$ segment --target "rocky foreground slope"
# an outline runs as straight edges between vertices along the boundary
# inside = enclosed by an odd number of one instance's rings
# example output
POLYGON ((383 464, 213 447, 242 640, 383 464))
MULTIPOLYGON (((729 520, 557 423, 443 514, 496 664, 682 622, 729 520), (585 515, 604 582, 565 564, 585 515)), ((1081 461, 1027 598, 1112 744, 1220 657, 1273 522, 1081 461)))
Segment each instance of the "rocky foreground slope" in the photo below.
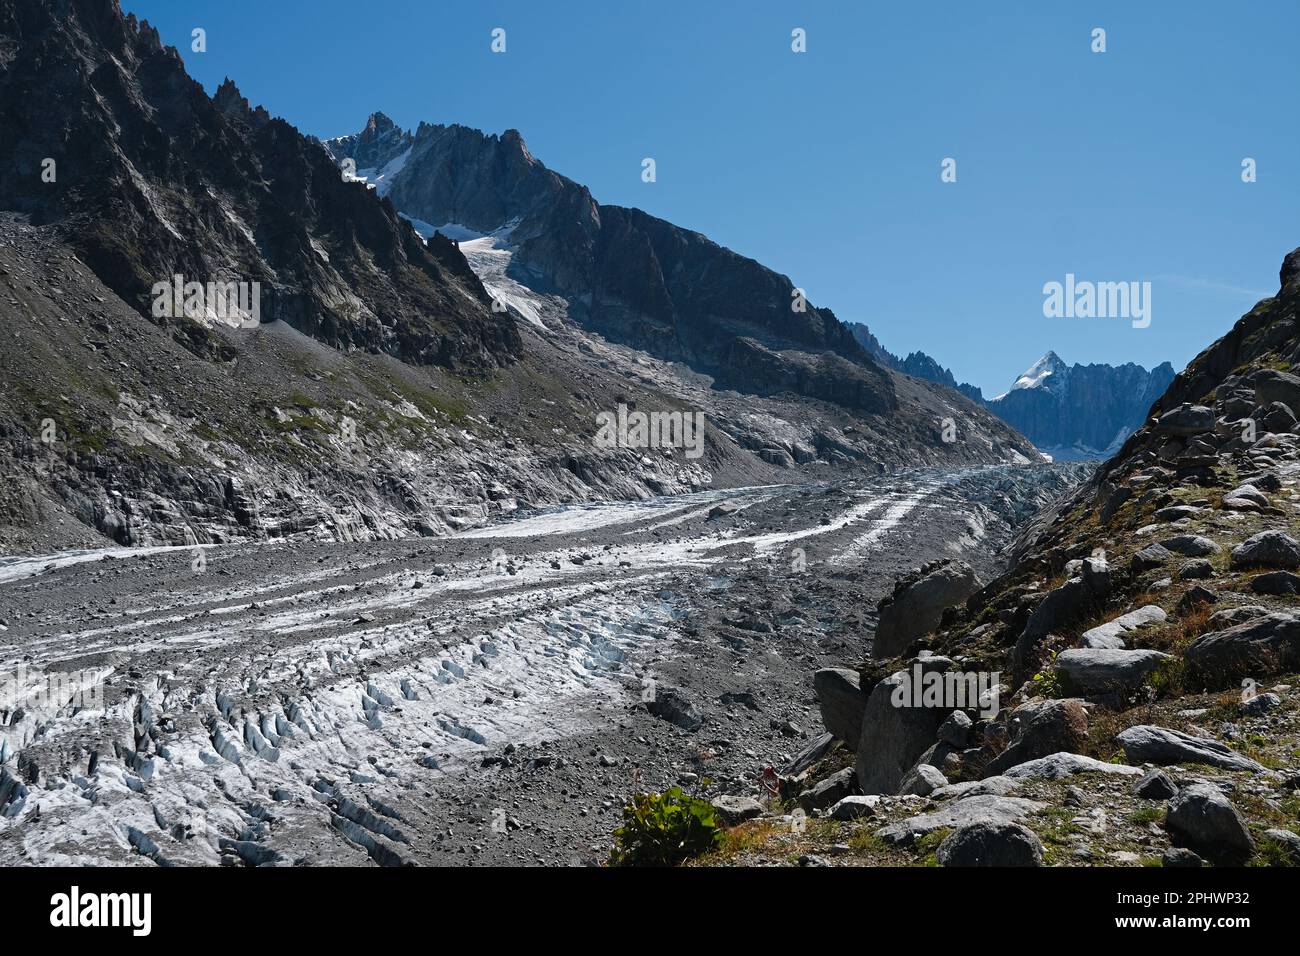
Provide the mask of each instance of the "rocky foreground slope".
POLYGON ((981 588, 968 567, 949 561, 932 563, 901 579, 881 604, 872 657, 857 668, 819 670, 813 680, 827 733, 785 769, 777 813, 741 795, 722 805, 731 819, 754 817, 730 833, 715 862, 798 859, 805 863, 938 862, 949 865, 1112 865, 1295 864, 1300 862, 1300 540, 1300 377, 1289 371, 1300 359, 1300 249, 1285 258, 1278 295, 1262 301, 1175 378, 1144 424, 1097 474, 1025 533, 1009 571, 981 588))

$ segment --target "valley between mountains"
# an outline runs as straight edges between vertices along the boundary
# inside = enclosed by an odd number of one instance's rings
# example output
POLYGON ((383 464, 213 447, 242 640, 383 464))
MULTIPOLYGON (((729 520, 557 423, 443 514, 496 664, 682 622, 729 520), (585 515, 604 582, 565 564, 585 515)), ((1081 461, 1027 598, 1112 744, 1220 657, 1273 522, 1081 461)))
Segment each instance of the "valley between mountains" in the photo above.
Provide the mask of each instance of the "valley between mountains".
POLYGON ((805 295, 796 280, 640 209, 607 204, 533 155, 521 134, 428 123, 408 132, 376 112, 359 133, 321 141, 246 99, 230 78, 208 94, 154 28, 107 0, 0 0, 0 460, 0 865, 555 865, 607 863, 629 799, 678 789, 710 822, 708 849, 666 861, 711 865, 1292 865, 1300 861, 1300 326, 1300 249, 1284 257, 1277 287, 1183 369, 1068 365, 1051 352, 991 401, 920 352, 900 359, 805 295), (174 281, 256 284, 258 313, 159 308, 156 289, 174 281), (701 443, 598 439, 600 423, 627 413, 698 416, 701 443), (907 680, 969 674, 987 680, 980 699, 897 701, 907 680))

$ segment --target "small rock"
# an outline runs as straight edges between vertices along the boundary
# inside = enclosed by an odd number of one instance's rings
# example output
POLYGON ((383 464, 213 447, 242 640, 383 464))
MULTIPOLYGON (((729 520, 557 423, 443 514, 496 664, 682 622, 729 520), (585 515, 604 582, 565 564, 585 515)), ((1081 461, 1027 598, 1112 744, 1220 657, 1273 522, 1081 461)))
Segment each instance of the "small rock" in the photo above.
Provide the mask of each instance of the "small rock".
POLYGON ((1209 538, 1199 535, 1180 535, 1159 542, 1161 546, 1168 551, 1189 557, 1202 557, 1220 552, 1221 548, 1209 538))
POLYGON ((920 764, 905 775, 899 787, 899 794, 914 794, 922 796, 926 796, 936 789, 947 785, 948 781, 939 769, 928 764, 920 764))
POLYGON ((1135 553, 1131 561, 1130 568, 1133 573, 1140 573, 1158 568, 1172 559, 1173 555, 1170 551, 1159 544, 1151 544, 1135 553))
POLYGON ((958 748, 964 748, 968 745, 972 724, 970 717, 962 711, 957 710, 952 712, 940 726, 937 735, 939 740, 958 748))
POLYGON ((1173 797, 1177 792, 1177 787, 1173 780, 1163 771, 1159 769, 1153 769, 1141 777, 1134 787, 1134 793, 1140 797, 1153 800, 1167 800, 1173 797))
POLYGON ((1199 558, 1188 561, 1181 566, 1178 574, 1179 580, 1198 580, 1212 577, 1215 572, 1211 562, 1203 558, 1199 558))
POLYGON ((1270 840, 1280 848, 1284 856, 1289 859, 1292 866, 1300 866, 1300 836, 1289 830, 1277 828, 1271 828, 1264 831, 1264 837, 1270 840))
POLYGON ((765 812, 762 804, 752 797, 736 795, 723 795, 714 798, 711 802, 721 820, 725 826, 733 826, 744 821, 761 816, 765 812))
POLYGON ((1256 695, 1243 702, 1240 707, 1242 713, 1248 716, 1261 716, 1282 705, 1282 700, 1278 694, 1270 692, 1264 692, 1256 695))
POLYGON ((1202 585, 1195 585, 1182 595, 1176 606, 1176 612, 1183 614, 1193 609, 1218 602, 1219 596, 1217 592, 1202 585))
POLYGON ((803 810, 810 813, 814 810, 825 810, 851 794, 855 786, 855 776, 852 768, 845 768, 820 781, 810 789, 799 795, 798 801, 803 810))
POLYGON ((857 819, 861 817, 874 815, 882 798, 880 795, 853 795, 842 798, 831 807, 829 815, 833 820, 846 821, 857 819))

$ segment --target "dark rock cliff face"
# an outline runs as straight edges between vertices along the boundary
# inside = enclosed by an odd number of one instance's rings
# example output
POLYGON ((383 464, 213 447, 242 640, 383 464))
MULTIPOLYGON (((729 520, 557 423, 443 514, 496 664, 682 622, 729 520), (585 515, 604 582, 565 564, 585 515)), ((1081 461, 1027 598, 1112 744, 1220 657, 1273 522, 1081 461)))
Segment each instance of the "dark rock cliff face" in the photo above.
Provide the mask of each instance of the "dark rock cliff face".
MULTIPOLYGON (((250 106, 228 80, 211 99, 186 73, 177 50, 163 46, 155 29, 123 14, 116 0, 0 0, 0 166, 9 171, 0 181, 0 207, 27 213, 35 224, 62 223, 83 259, 114 292, 149 315, 154 284, 180 274, 187 281, 260 283, 260 321, 282 320, 329 345, 387 352, 417 363, 490 366, 511 360, 520 350, 519 336, 510 317, 492 313, 483 288, 451 242, 425 243, 362 183, 346 182, 326 151, 287 123, 250 106)), ((195 350, 215 346, 194 321, 168 318, 195 350)))
POLYGON ((1092 454, 1101 458, 1117 449, 1120 443, 1144 421, 1147 412, 1174 378, 1174 370, 1168 362, 1149 370, 1132 363, 1116 366, 1100 364, 1068 366, 1051 352, 1020 378, 1010 392, 986 403, 993 412, 1024 433, 1041 449, 1074 452, 1069 457, 1092 454))
MULTIPOLYGON (((898 406, 890 378, 831 311, 802 303, 796 308, 792 281, 697 234, 635 209, 598 204, 586 188, 546 168, 530 154, 516 130, 497 136, 464 127, 420 124, 405 165, 387 187, 387 195, 401 212, 434 225, 455 224, 484 233, 510 228, 509 241, 515 249, 512 270, 529 287, 564 295, 575 320, 611 339, 705 371, 732 388, 765 394, 778 385, 812 397, 846 396, 856 410, 888 411, 898 406), (849 381, 841 388, 825 380, 831 368, 844 368, 849 381), (829 352, 839 360, 811 358, 829 352)), ((353 136, 328 142, 337 161, 351 156, 361 166, 353 136)), ((368 160, 377 165, 397 155, 392 151, 368 160)))

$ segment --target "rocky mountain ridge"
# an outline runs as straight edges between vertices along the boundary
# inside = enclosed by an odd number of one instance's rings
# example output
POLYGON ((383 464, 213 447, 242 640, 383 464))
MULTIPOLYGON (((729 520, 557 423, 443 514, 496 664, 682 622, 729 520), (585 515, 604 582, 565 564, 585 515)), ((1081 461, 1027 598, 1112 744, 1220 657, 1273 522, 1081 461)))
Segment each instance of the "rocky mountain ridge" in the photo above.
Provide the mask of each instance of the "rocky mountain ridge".
POLYGON ((6 0, 0 4, 0 32, 8 52, 0 79, 0 125, 9 132, 0 143, 0 163, 13 172, 0 183, 0 208, 25 213, 35 225, 59 224, 79 257, 109 288, 148 317, 173 325, 175 335, 196 351, 219 349, 200 323, 160 312, 155 286, 181 276, 184 282, 258 283, 258 321, 283 321, 331 346, 386 352, 418 364, 491 368, 517 359, 521 345, 511 318, 493 311, 481 284, 450 242, 426 243, 360 183, 344 181, 325 152, 283 120, 251 107, 229 80, 211 97, 187 75, 177 50, 163 45, 156 30, 121 12, 115 0, 70 0, 58 3, 6 0))
MULTIPOLYGON (((791 281, 692 232, 637 210, 597 203, 585 187, 547 168, 530 153, 517 129, 493 136, 463 126, 420 123, 409 149, 397 138, 385 154, 359 158, 357 135, 326 141, 336 160, 389 166, 404 155, 400 168, 385 179, 384 192, 404 215, 430 225, 462 227, 480 234, 508 232, 512 255, 509 274, 527 287, 564 296, 573 321, 612 340, 709 374, 722 386, 763 395, 791 391, 871 414, 893 413, 899 408, 894 382, 830 310, 807 304, 791 281)), ((377 113, 367 121, 367 130, 380 122, 377 113)))

